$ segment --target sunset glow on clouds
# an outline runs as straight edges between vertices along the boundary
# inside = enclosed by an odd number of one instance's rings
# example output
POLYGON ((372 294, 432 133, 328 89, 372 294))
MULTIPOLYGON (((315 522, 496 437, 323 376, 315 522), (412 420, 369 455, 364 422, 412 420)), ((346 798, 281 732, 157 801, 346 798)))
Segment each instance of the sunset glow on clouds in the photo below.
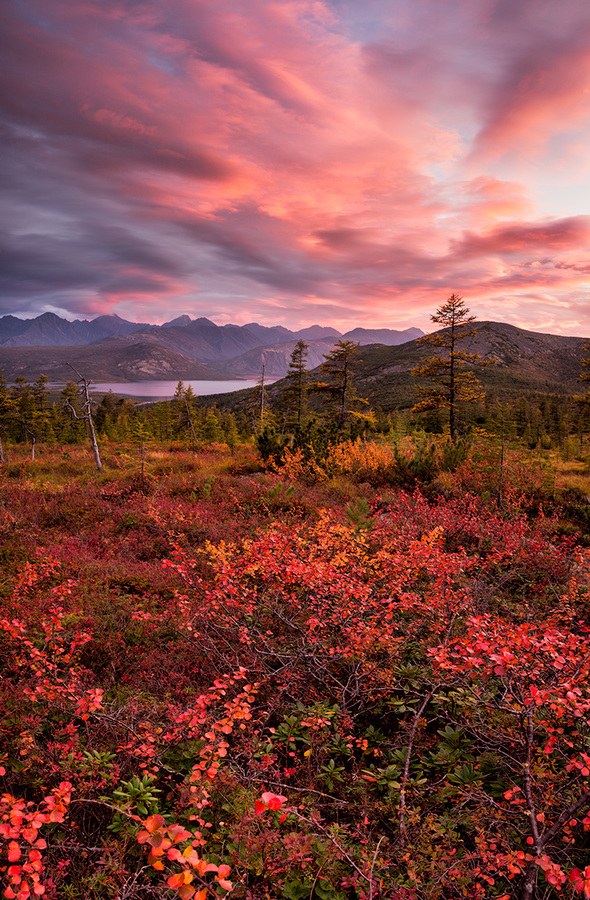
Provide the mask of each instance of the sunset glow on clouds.
POLYGON ((30 317, 48 310, 72 318, 112 312, 135 321, 163 322, 185 313, 219 322, 282 324, 296 329, 316 322, 341 328, 429 326, 429 314, 453 292, 464 297, 476 316, 543 331, 590 335, 590 5, 584 0, 288 0, 8 0, 3 13, 2 131, 4 140, 1 313, 30 317))

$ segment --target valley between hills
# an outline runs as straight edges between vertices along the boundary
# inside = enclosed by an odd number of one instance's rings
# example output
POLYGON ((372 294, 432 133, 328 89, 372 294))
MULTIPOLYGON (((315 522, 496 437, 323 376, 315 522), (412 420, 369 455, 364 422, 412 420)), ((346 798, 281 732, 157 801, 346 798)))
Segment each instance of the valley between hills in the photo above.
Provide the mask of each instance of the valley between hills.
MULTIPOLYGON (((0 366, 7 381, 12 382, 20 375, 32 381, 42 372, 53 384, 72 380, 72 366, 90 380, 114 382, 162 380, 212 380, 259 377, 264 365, 265 377, 277 380, 285 376, 296 341, 303 339, 308 345, 307 365, 310 371, 320 365, 339 339, 356 341, 362 346, 356 377, 359 393, 384 410, 411 405, 415 383, 411 371, 430 351, 416 340, 424 333, 412 326, 404 330, 357 328, 342 335, 334 329, 316 326, 294 332, 282 327, 216 325, 208 319, 189 319, 187 315, 162 326, 130 323, 116 316, 102 316, 90 322, 68 322, 49 312, 29 322, 8 315, 0 319, 0 366)), ((477 368, 477 376, 485 389, 512 398, 520 393, 577 394, 586 338, 555 335, 527 331, 505 323, 476 322, 476 333, 463 342, 464 350, 478 354, 491 365, 477 368)))

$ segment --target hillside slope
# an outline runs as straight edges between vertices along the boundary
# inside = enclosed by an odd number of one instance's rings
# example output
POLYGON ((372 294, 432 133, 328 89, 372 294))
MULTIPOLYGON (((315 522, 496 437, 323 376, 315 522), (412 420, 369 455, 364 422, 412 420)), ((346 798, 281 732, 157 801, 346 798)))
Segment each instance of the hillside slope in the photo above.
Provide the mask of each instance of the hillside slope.
POLYGON ((149 342, 122 344, 117 342, 106 341, 95 344, 79 347, 0 347, 0 367, 7 382, 13 382, 20 374, 32 382, 42 373, 48 376, 50 382, 59 383, 77 379, 70 365, 79 371, 84 377, 97 381, 119 382, 132 381, 189 379, 208 380, 223 377, 212 368, 188 359, 179 353, 149 342))
MULTIPOLYGON (((273 368, 269 374, 280 378, 286 374, 292 350, 299 339, 310 342, 310 366, 318 365, 340 337, 357 341, 362 344, 378 341, 387 345, 396 345, 421 334, 419 329, 409 328, 404 331, 388 329, 370 330, 359 328, 343 336, 334 328, 316 325, 293 332, 282 326, 264 326, 254 322, 242 326, 231 324, 219 325, 204 317, 192 319, 185 314, 161 325, 131 323, 115 315, 105 315, 92 320, 66 320, 52 313, 45 313, 32 320, 20 320, 13 316, 0 317, 0 348, 55 348, 52 358, 55 366, 70 362, 70 348, 101 344, 104 348, 104 364, 101 377, 110 380, 123 380, 122 372, 127 370, 131 345, 137 344, 145 348, 137 354, 147 353, 146 346, 150 344, 179 355, 177 372, 168 377, 200 377, 186 375, 193 361, 215 369, 215 377, 259 376, 263 363, 273 368)), ((160 362, 156 365, 157 352, 153 349, 149 354, 153 362, 139 367, 135 379, 169 375, 166 354, 159 354, 160 362), (158 373, 154 376, 150 371, 154 366, 158 373)), ((14 357, 0 355, 0 365, 5 365, 7 373, 14 370, 14 357)), ((39 365, 45 365, 46 356, 39 352, 39 365)), ((26 358, 34 366, 34 359, 27 353, 26 358)))
MULTIPOLYGON (((532 332, 505 323, 478 322, 475 335, 466 338, 460 347, 468 352, 478 353, 490 366, 474 366, 477 376, 486 390, 506 396, 529 392, 542 393, 574 394, 583 391, 579 380, 586 339, 532 332)), ((408 406, 415 402, 417 380, 410 374, 413 367, 434 352, 431 347, 419 341, 411 341, 399 347, 374 346, 363 349, 357 377, 359 391, 385 410, 398 406, 408 406)))

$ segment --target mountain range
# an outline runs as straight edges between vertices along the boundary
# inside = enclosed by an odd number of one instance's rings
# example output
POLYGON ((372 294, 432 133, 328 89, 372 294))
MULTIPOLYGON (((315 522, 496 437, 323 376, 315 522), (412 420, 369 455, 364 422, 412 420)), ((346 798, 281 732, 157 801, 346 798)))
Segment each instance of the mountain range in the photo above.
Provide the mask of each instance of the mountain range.
POLYGON ((308 342, 308 367, 315 368, 340 338, 352 340, 364 345, 374 343, 397 345, 419 337, 423 333, 419 328, 369 330, 361 328, 342 334, 334 328, 316 325, 294 332, 282 326, 267 327, 254 323, 242 326, 231 324, 220 326, 205 318, 179 317, 161 326, 129 322, 115 315, 101 316, 93 320, 68 321, 52 313, 45 313, 34 319, 22 320, 10 315, 0 318, 0 365, 7 380, 13 381, 18 374, 34 380, 41 371, 53 382, 72 380, 72 365, 90 379, 104 381, 173 380, 177 378, 201 380, 259 376, 263 366, 268 377, 282 377, 286 374, 293 349, 299 339, 308 342))
MULTIPOLYGON (((340 338, 358 342, 362 347, 356 376, 358 391, 374 405, 386 410, 415 403, 416 380, 411 370, 433 350, 417 339, 423 334, 417 327, 401 330, 357 328, 343 334, 333 328, 316 325, 294 332, 281 326, 268 327, 257 324, 219 326, 208 319, 183 316, 159 326, 142 323, 132 323, 115 316, 101 316, 91 321, 68 321, 48 312, 33 320, 21 320, 11 316, 0 317, 0 367, 9 383, 21 374, 33 381, 42 372, 53 382, 66 382, 74 377, 73 368, 95 382, 114 382, 164 380, 216 380, 259 377, 264 364, 266 377, 276 380, 285 376, 295 343, 302 338, 308 343, 308 369, 317 368, 340 338)), ((584 392, 579 380, 584 358, 588 356, 587 339, 527 331, 506 323, 476 322, 476 332, 464 341, 461 348, 479 355, 492 366, 477 367, 477 376, 486 390, 506 396, 521 395, 530 391, 545 394, 574 394, 584 392)), ((223 405, 231 403, 230 395, 223 395, 223 405)))
MULTIPOLYGON (((579 380, 583 370, 582 360, 590 356, 587 339, 527 331, 506 323, 484 321, 474 323, 475 332, 461 343, 461 350, 479 355, 486 364, 472 366, 476 375, 489 397, 514 398, 535 395, 539 397, 550 395, 572 396, 585 393, 586 387, 579 380)), ((368 399, 373 408, 380 408, 384 413, 413 406, 417 398, 416 390, 419 380, 412 373, 413 368, 434 352, 433 348, 418 340, 411 340, 401 345, 387 346, 375 344, 363 347, 355 369, 354 382, 359 395, 368 399)), ((246 391, 239 391, 232 394, 212 395, 201 398, 201 402, 231 409, 241 408, 246 391)), ((283 384, 278 380, 268 389, 271 399, 279 395, 283 384)))

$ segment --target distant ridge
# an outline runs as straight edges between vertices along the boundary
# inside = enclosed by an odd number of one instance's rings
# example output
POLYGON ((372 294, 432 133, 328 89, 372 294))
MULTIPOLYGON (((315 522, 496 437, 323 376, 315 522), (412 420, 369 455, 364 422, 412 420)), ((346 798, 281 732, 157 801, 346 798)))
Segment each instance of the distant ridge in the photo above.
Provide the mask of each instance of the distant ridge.
POLYGON ((18 320, 11 316, 0 317, 0 346, 77 346, 89 344, 115 334, 128 334, 146 327, 144 324, 131 323, 115 315, 100 316, 93 320, 78 320, 70 321, 62 318, 53 313, 47 312, 32 320, 18 320), (16 327, 15 322, 20 323, 16 327))
POLYGON ((168 327, 182 327, 190 324, 192 319, 187 315, 182 315, 168 322, 164 323, 161 327, 165 328, 168 327))
MULTIPOLYGON (((101 316, 93 320, 65 320, 53 313, 45 313, 32 320, 20 320, 12 316, 0 317, 0 352, 12 348, 53 348, 51 369, 60 368, 60 350, 79 346, 100 347, 112 373, 100 375, 106 380, 125 380, 134 344, 141 344, 145 353, 150 346, 174 354, 180 371, 187 372, 195 362, 215 373, 206 377, 258 376, 264 363, 268 376, 283 377, 287 372, 291 353, 296 342, 301 339, 309 343, 309 366, 317 366, 342 335, 336 329, 326 326, 315 325, 293 332, 283 326, 264 326, 254 322, 241 326, 230 324, 221 326, 204 317, 192 319, 187 315, 180 316, 159 326, 142 323, 133 323, 114 315, 101 316)), ((358 328, 343 337, 366 344, 379 342, 388 345, 399 344, 423 333, 416 327, 398 331, 388 329, 370 330, 358 328)), ((156 362, 157 353, 151 349, 152 363, 146 368, 139 367, 135 380, 148 377, 147 370, 153 368, 153 377, 170 378, 170 357, 160 354, 160 363, 156 362)), ((2 354, 0 363, 5 369, 6 378, 14 369, 15 359, 2 354)), ((39 365, 49 365, 46 355, 38 353, 39 365)), ((87 359, 96 360, 93 352, 87 359)), ((35 366, 29 353, 26 358, 35 366)))
POLYGON ((149 342, 139 342, 128 344, 107 340, 90 345, 62 347, 0 347, 0 366, 7 381, 12 383, 20 374, 33 382, 41 373, 47 375, 50 382, 64 383, 76 379, 71 366, 93 381, 114 382, 161 380, 220 380, 226 375, 168 349, 149 342))
POLYGON ((332 338, 338 339, 343 336, 334 328, 327 326, 314 325, 307 328, 299 330, 295 335, 298 340, 324 340, 332 338))
POLYGON ((374 344, 383 344, 387 346, 392 346, 402 344, 416 339, 424 334, 420 329, 413 327, 401 331, 397 331, 388 329, 367 329, 358 327, 342 336, 345 338, 360 343, 361 345, 374 344))
MULTIPOLYGON (((291 339, 290 341, 257 348, 227 362, 228 369, 237 377, 244 376, 254 373, 260 374, 264 363, 266 376, 282 378, 287 373, 291 356, 297 342, 291 339)), ((310 370, 324 362, 324 356, 332 350, 335 342, 334 337, 324 340, 312 340, 308 341, 307 366, 310 370)))
MULTIPOLYGON (((14 346, 15 317, 0 318, 0 334, 12 333, 0 348, 0 367, 9 382, 20 374, 33 381, 41 372, 56 382, 72 380, 69 362, 91 379, 111 382, 190 379, 205 380, 258 377, 264 363, 266 376, 280 379, 286 374, 291 353, 302 332, 291 332, 281 327, 217 325, 207 319, 194 319, 185 325, 137 326, 137 330, 114 334, 85 346, 14 346)), ((477 375, 485 388, 502 396, 521 395, 528 392, 563 394, 581 393, 583 388, 579 381, 582 360, 587 356, 586 339, 527 331, 506 323, 476 322, 476 333, 465 342, 464 348, 496 364, 477 370, 477 375)), ((343 335, 350 340, 356 336, 363 345, 357 378, 359 392, 385 411, 415 403, 416 381, 411 369, 430 352, 428 346, 415 339, 396 344, 410 333, 422 334, 418 328, 395 332, 386 329, 374 330, 358 328, 343 335)), ((313 369, 321 363, 340 335, 330 328, 325 338, 308 338, 308 368, 313 369)), ((46 313, 41 324, 51 325, 48 332, 60 337, 60 322, 46 313)), ((134 324, 119 320, 106 323, 110 330, 134 324)), ((303 329, 313 334, 326 333, 320 325, 318 331, 303 329)))

